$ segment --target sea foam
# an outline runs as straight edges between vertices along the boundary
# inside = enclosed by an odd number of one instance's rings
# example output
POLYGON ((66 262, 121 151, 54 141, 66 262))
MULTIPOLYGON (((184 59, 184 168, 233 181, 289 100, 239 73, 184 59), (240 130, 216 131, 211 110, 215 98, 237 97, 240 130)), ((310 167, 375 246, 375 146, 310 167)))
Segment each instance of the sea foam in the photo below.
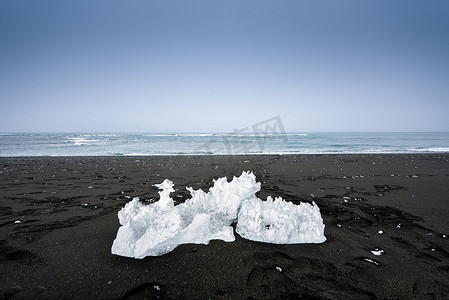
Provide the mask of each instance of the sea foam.
POLYGON ((160 184, 156 185, 160 190, 160 201, 147 205, 142 204, 137 197, 128 203, 119 211, 118 216, 121 225, 111 248, 111 254, 137 258, 162 255, 171 251, 179 245, 188 243, 207 244, 212 240, 222 240, 230 243, 235 240, 232 224, 237 222, 236 230, 242 237, 257 241, 282 244, 301 243, 320 243, 325 241, 323 221, 317 205, 302 203, 298 206, 279 197, 274 200, 269 196, 266 202, 254 196, 260 189, 260 183, 256 182, 255 174, 248 172, 244 172, 238 177, 234 177, 232 181, 228 182, 226 177, 217 179, 207 193, 199 189, 187 188, 191 194, 191 198, 178 205, 174 205, 174 200, 170 197, 170 193, 174 192, 174 183, 167 179, 160 184))

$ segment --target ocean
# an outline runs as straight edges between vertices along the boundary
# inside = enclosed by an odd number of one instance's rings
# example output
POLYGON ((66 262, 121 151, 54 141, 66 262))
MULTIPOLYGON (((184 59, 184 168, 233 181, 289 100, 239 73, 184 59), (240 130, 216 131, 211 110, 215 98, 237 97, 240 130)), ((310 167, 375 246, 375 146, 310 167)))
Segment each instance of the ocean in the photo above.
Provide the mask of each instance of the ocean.
POLYGON ((0 134, 0 156, 6 157, 13 156, 117 156, 126 155, 130 156, 153 155, 219 155, 228 154, 232 155, 243 154, 313 154, 378 153, 426 153, 449 152, 449 133, 409 133, 287 133, 279 130, 262 132, 244 133, 204 133, 200 134, 184 133, 177 134, 107 133, 4 133, 0 134))

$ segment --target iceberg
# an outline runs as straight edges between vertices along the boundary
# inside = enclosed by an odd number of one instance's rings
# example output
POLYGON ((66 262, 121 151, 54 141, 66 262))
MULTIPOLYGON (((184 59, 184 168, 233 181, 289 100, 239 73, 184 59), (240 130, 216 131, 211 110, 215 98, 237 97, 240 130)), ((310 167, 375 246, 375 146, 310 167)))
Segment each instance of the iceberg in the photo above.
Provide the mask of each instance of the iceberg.
POLYGON ((314 202, 313 205, 302 203, 298 206, 279 197, 274 200, 269 196, 266 202, 259 199, 254 195, 260 190, 260 185, 252 172, 244 172, 238 177, 234 177, 230 183, 225 176, 214 181, 214 185, 206 192, 188 187, 191 197, 183 203, 175 206, 174 201, 169 194, 174 192, 172 181, 166 179, 160 184, 155 185, 160 189, 158 201, 148 205, 142 204, 137 197, 130 201, 117 213, 120 225, 111 249, 112 254, 142 259, 147 256, 160 256, 173 250, 179 245, 188 243, 207 244, 212 240, 222 240, 230 243, 235 240, 232 224, 237 222, 236 231, 244 238, 252 240, 273 243, 319 243, 325 241, 324 232, 324 225, 318 208, 314 202))

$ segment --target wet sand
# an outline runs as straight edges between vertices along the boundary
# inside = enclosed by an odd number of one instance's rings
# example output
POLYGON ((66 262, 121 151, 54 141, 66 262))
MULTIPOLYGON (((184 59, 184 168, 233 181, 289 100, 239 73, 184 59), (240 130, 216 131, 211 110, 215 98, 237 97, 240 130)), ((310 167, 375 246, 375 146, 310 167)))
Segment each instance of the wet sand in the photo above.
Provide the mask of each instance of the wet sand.
POLYGON ((449 154, 412 154, 384 155, 298 155, 264 156, 104 157, 64 157, 0 158, 0 298, 27 299, 83 298, 164 299, 176 298, 219 299, 289 299, 293 298, 356 299, 390 298, 395 299, 443 299, 449 297, 449 167, 449 154), (171 196, 180 203, 189 196, 186 186, 208 190, 214 178, 237 175, 251 169, 262 184, 258 197, 265 199, 268 195, 279 196, 294 203, 315 201, 321 209, 327 242, 320 244, 276 245, 243 240, 237 233, 235 242, 212 241, 209 245, 181 245, 172 252, 160 257, 148 257, 141 260, 111 255, 110 249, 119 225, 116 212, 135 196, 150 202, 157 198, 157 189, 152 186, 168 178, 175 183, 176 193, 171 196), (380 251, 384 253, 378 257, 370 251, 380 251))

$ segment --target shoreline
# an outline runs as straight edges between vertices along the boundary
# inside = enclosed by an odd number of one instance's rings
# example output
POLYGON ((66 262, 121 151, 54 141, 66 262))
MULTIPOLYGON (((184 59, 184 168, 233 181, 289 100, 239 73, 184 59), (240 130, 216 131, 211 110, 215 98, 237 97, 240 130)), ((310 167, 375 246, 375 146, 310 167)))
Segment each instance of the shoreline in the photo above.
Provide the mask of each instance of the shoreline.
POLYGON ((1 262, 2 273, 0 298, 139 298, 145 294, 149 297, 182 298, 254 299, 308 297, 348 299, 445 297, 449 294, 449 188, 446 183, 449 173, 449 153, 425 153, 377 154, 198 155, 148 156, 78 156, 0 157, 0 212, 2 219, 0 226, 1 262), (227 176, 228 180, 246 170, 252 170, 262 185, 258 197, 265 200, 268 195, 281 197, 294 203, 314 201, 319 206, 324 222, 327 241, 322 244, 277 245, 248 241, 235 234, 236 242, 211 241, 209 245, 181 245, 173 251, 160 257, 149 257, 139 260, 112 255, 110 249, 118 228, 117 212, 134 197, 157 200, 157 189, 152 186, 168 178, 174 182, 176 192, 170 195, 180 203, 190 196, 185 187, 207 190, 217 178, 227 176))
POLYGON ((98 158, 137 157, 206 157, 210 156, 214 157, 216 156, 220 157, 225 156, 274 156, 296 156, 331 155, 335 156, 356 155, 449 155, 449 151, 418 151, 414 152, 409 152, 327 152, 291 153, 274 152, 272 153, 247 153, 225 154, 218 153, 198 154, 124 154, 116 155, 118 154, 106 155, 40 155, 32 156, 28 155, 18 156, 0 156, 0 159, 17 158, 46 158, 44 157, 53 158, 93 158, 98 157, 98 158))

